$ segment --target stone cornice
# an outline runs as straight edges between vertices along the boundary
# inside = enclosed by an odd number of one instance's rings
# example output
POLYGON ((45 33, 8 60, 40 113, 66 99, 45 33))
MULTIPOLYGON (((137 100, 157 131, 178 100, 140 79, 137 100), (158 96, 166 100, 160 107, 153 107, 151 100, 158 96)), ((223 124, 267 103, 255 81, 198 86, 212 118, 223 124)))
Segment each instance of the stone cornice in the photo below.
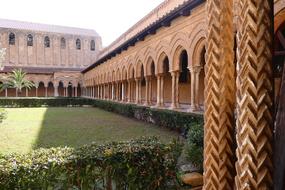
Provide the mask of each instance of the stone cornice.
POLYGON ((149 35, 155 34, 158 29, 162 27, 168 27, 171 25, 171 21, 181 16, 189 16, 192 9, 205 2, 205 0, 176 0, 178 1, 171 0, 167 0, 160 5, 151 12, 136 24, 132 27, 109 46, 104 49, 100 52, 99 59, 93 64, 82 71, 84 73, 90 70, 111 58, 119 54, 123 51, 128 49, 128 47, 133 46, 139 41, 143 41, 146 36, 149 35))

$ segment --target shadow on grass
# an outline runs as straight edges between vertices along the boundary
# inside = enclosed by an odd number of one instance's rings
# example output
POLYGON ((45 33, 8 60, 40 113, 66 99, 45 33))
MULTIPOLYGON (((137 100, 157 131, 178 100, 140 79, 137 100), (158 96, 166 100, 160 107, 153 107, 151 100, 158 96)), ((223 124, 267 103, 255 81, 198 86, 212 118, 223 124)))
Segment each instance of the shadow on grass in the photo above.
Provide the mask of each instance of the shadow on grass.
POLYGON ((84 108, 80 107, 74 108, 66 108, 47 108, 42 121, 40 130, 36 141, 33 146, 33 149, 64 146, 73 147, 79 147, 85 144, 88 144, 92 142, 103 143, 114 141, 131 140, 129 139, 138 138, 142 136, 160 136, 163 141, 169 141, 178 136, 177 134, 171 131, 154 126, 149 124, 108 112, 95 108, 84 108))

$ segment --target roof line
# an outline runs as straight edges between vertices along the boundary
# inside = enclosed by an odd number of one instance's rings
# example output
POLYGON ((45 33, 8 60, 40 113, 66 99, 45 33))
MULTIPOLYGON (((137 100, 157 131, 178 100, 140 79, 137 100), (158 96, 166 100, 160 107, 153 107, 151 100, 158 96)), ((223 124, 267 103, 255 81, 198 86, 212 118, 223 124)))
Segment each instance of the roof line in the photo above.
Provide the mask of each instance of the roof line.
MULTIPOLYGON (((69 34, 74 34, 75 36, 77 31, 79 33, 76 35, 85 35, 80 33, 79 31, 94 32, 95 35, 99 36, 99 34, 93 29, 82 28, 78 27, 68 26, 58 25, 41 23, 25 21, 16 20, 0 18, 0 28, 8 28, 21 30, 25 30, 42 31, 53 33, 64 33, 59 31, 64 29, 66 30, 70 30, 69 34), (37 27, 35 29, 31 29, 22 27, 26 25, 37 27), (55 31, 48 31, 47 28, 52 29, 58 29, 58 31, 54 30, 55 31), (73 30, 78 30, 76 31, 71 31, 73 30)), ((90 36, 92 35, 87 35, 90 36)))
POLYGON ((134 46, 137 42, 142 41, 144 40, 146 36, 153 34, 155 34, 158 29, 162 27, 168 27, 171 25, 171 21, 181 16, 188 16, 191 14, 191 10, 206 1, 204 0, 195 0, 191 1, 188 1, 183 4, 182 4, 172 11, 161 18, 157 21, 151 24, 145 28, 145 29, 138 33, 128 40, 115 49, 111 51, 107 54, 80 72, 85 73, 89 71, 108 60, 125 50, 127 50, 130 46, 134 46))

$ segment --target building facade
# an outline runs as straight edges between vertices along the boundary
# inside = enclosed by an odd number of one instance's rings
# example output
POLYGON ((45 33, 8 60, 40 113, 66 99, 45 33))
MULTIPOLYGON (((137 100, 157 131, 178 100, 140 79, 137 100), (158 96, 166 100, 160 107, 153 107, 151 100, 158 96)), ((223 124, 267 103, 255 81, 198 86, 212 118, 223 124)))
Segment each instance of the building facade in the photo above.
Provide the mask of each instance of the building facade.
POLYGON ((175 1, 167 0, 142 19, 108 47, 102 50, 97 61, 82 71, 83 75, 84 97, 141 105, 158 108, 192 112, 203 111, 205 120, 204 131, 204 189, 274 189, 284 189, 285 156, 282 145, 285 141, 284 134, 284 107, 280 107, 284 101, 278 97, 284 97, 285 81, 285 72, 284 68, 285 60, 285 0, 236 0, 232 1, 224 0, 217 1, 213 0, 179 0, 175 1), (273 111, 274 106, 280 110, 279 115, 282 120, 278 120, 273 111), (273 135, 276 144, 274 154, 277 161, 273 161, 273 135), (271 39, 274 32, 274 41, 271 39))
MULTIPOLYGON (((37 96, 41 97, 46 96, 77 96, 81 94, 82 80, 82 75, 80 72, 82 69, 95 62, 102 47, 100 36, 93 30, 59 26, 32 23, 8 20, 0 19, 0 39, 1 47, 6 48, 6 53, 1 72, 2 78, 16 68, 22 68, 27 74, 27 78, 35 83, 35 88, 29 90, 25 89, 21 96, 37 96)), ((7 89, 5 92, 1 92, 1 96, 11 97, 15 96, 15 89, 7 89)))

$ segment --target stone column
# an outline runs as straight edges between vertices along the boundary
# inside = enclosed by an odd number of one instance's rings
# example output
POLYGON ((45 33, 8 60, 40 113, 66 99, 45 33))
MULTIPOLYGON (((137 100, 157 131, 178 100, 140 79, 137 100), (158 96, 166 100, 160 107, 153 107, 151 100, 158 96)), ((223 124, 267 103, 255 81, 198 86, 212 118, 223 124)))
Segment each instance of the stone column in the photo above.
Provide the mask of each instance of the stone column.
POLYGON ((36 97, 38 97, 38 84, 35 84, 36 92, 36 97))
POLYGON ((54 85, 54 96, 57 97, 59 96, 58 91, 58 86, 56 85, 54 85))
POLYGON ((111 89, 112 93, 112 100, 114 100, 114 83, 112 83, 112 91, 111 89))
POLYGON ((142 79, 140 79, 138 85, 138 92, 139 90, 138 95, 138 103, 141 104, 142 102, 142 86, 141 82, 142 84, 142 79))
POLYGON ((78 96, 77 93, 77 89, 78 87, 77 86, 73 88, 75 89, 74 92, 75 92, 74 96, 77 97, 78 96))
POLYGON ((127 102, 130 103, 131 101, 131 80, 128 80, 127 82, 128 86, 127 93, 127 102))
MULTIPOLYGON (((234 75, 235 71, 233 51, 234 44, 233 25, 233 1, 225 0, 209 0, 206 2, 207 12, 207 41, 206 50, 207 54, 206 59, 205 96, 205 113, 204 118, 205 122, 204 131, 204 184, 203 189, 221 190, 236 189, 234 186, 234 176, 235 172, 234 165, 234 137, 234 119, 235 97, 235 80, 234 75)), ((248 168, 242 171, 246 173, 248 168)), ((249 185, 247 189, 252 189, 249 185)))
POLYGON ((195 75, 195 71, 194 67, 192 67, 188 70, 190 70, 191 84, 191 103, 190 110, 188 111, 192 112, 198 110, 196 109, 195 98, 196 94, 195 93, 195 86, 196 82, 195 79, 196 79, 195 75))
POLYGON ((160 81, 160 107, 164 107, 164 79, 165 75, 162 75, 160 81))
POLYGON ((152 103, 152 90, 153 78, 154 77, 150 76, 149 89, 149 104, 151 107, 152 103))
POLYGON ((235 179, 236 185, 236 189, 250 189, 254 190, 263 189, 273 189, 272 160, 272 138, 274 125, 273 124, 273 111, 272 106, 274 101, 273 92, 272 58, 273 40, 273 0, 239 0, 240 9, 238 15, 237 40, 237 64, 237 118, 236 126, 237 128, 237 148, 236 152, 237 156, 236 168, 237 174, 235 179))
POLYGON ((149 77, 145 77, 146 84, 145 89, 145 101, 144 105, 147 106, 149 106, 149 77))
POLYGON ((196 68, 195 66, 195 91, 194 96, 195 94, 194 99, 195 97, 195 103, 197 110, 201 110, 199 103, 199 89, 200 77, 200 73, 202 68, 201 66, 197 66, 196 68))
POLYGON ((45 86, 45 97, 49 96, 48 95, 48 88, 49 87, 45 86))
POLYGON ((122 85, 122 102, 126 101, 125 100, 125 83, 124 85, 125 82, 123 80, 122 85))
POLYGON ((178 109, 179 107, 179 83, 178 85, 179 79, 179 73, 180 75, 179 71, 173 71, 172 73, 171 71, 172 81, 172 100, 171 109, 178 109))
POLYGON ((135 79, 136 90, 136 94, 134 95, 136 95, 135 99, 135 103, 138 104, 139 104, 139 85, 140 79, 138 78, 135 79))
POLYGON ((157 74, 157 100, 156 107, 160 107, 161 105, 161 75, 159 74, 157 74))

